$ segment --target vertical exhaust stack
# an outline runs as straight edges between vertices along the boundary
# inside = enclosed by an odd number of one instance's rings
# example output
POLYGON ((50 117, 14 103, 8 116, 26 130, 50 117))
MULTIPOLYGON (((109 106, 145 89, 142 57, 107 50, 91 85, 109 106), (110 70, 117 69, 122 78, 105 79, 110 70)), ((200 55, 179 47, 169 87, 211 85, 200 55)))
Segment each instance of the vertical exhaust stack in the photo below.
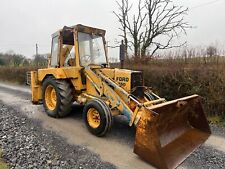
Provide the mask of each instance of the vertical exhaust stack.
POLYGON ((206 117, 203 110, 200 97, 197 95, 193 95, 191 96, 167 102, 150 107, 149 106, 149 111, 144 112, 137 126, 135 142, 134 149, 134 153, 138 154, 142 158, 154 166, 161 169, 170 169, 175 168, 181 163, 197 148, 207 140, 211 133, 206 117), (153 117, 151 111, 158 115, 153 117))

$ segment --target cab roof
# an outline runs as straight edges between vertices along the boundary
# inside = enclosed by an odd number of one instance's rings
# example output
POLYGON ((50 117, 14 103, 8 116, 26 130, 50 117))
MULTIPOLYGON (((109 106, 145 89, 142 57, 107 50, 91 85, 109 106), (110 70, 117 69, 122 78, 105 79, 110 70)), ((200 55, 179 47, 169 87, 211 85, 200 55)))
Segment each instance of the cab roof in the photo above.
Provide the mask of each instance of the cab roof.
POLYGON ((69 26, 64 26, 63 29, 61 29, 56 32, 52 34, 52 37, 54 37, 58 35, 60 35, 60 33, 64 30, 70 31, 73 32, 78 31, 76 32, 81 32, 88 33, 92 34, 92 33, 97 35, 104 36, 105 36, 106 31, 102 29, 92 27, 83 25, 81 24, 76 24, 78 25, 71 26, 67 27, 69 26))

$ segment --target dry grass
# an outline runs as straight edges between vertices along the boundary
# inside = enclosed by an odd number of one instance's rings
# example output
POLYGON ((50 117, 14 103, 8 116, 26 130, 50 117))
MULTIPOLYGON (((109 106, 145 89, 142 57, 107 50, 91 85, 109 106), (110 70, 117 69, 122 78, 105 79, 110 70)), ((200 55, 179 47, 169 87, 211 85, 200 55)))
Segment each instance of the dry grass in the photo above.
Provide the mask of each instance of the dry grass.
POLYGON ((31 70, 35 70, 37 68, 29 67, 10 67, 2 66, 4 67, 0 67, 0 77, 1 81, 14 82, 12 83, 25 84, 26 82, 26 72, 31 70))
MULTIPOLYGON (((221 58, 219 62, 212 62, 212 61, 205 63, 202 59, 198 58, 191 59, 187 60, 178 59, 156 60, 151 61, 146 64, 142 63, 127 63, 126 68, 137 70, 144 70, 144 80, 146 86, 151 86, 156 93, 168 100, 170 100, 194 94, 200 94, 204 99, 204 107, 206 112, 208 116, 218 116, 225 119, 225 57, 221 58)), ((14 82, 21 84, 24 84, 26 80, 26 72, 31 70, 35 70, 36 68, 29 67, 29 68, 20 67, 16 68, 6 67, 0 67, 0 80, 14 82)))
POLYGON ((144 71, 144 80, 146 86, 151 86, 156 93, 168 100, 170 100, 194 94, 200 94, 204 99, 204 107, 206 112, 208 116, 218 116, 225 119, 225 64, 212 64, 188 63, 188 64, 180 61, 178 62, 173 62, 173 60, 166 60, 162 61, 157 61, 151 62, 146 65, 142 64, 127 64, 126 67, 130 69, 140 70, 144 71))

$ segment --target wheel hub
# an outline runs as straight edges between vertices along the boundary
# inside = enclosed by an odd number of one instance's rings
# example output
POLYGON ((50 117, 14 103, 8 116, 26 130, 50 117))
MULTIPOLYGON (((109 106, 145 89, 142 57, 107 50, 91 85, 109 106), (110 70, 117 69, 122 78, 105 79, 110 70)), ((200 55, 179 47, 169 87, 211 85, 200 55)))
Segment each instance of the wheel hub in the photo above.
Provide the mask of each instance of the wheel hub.
POLYGON ((57 98, 56 92, 53 86, 51 85, 47 86, 47 87, 45 91, 45 96, 46 106, 47 106, 49 110, 54 110, 56 108, 57 98))
POLYGON ((94 108, 90 108, 87 113, 87 119, 88 123, 92 128, 96 128, 99 127, 100 123, 101 119, 100 121, 100 116, 99 112, 95 109, 94 108))

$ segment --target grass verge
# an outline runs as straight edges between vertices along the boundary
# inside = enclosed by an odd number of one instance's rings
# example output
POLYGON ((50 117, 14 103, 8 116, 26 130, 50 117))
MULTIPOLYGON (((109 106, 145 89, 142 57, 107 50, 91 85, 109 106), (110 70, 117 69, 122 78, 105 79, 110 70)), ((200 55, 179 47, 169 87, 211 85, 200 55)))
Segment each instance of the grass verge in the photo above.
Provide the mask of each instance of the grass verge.
POLYGON ((9 169, 9 168, 2 158, 3 153, 1 149, 0 150, 0 169, 9 169))
POLYGON ((223 127, 225 127, 225 120, 219 116, 209 116, 208 119, 209 123, 212 124, 217 125, 223 127))

